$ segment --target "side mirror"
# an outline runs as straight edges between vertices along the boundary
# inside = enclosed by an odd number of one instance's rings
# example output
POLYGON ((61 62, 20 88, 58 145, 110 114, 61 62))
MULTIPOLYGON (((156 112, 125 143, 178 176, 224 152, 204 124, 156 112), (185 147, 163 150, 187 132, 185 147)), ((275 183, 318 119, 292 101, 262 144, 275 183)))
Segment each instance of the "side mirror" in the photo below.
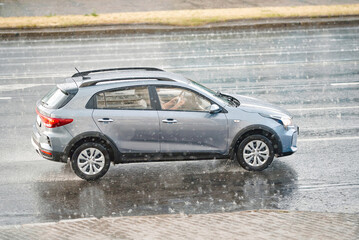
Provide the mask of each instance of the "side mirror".
POLYGON ((215 114, 221 112, 221 108, 216 104, 212 104, 210 107, 209 113, 211 114, 215 114))

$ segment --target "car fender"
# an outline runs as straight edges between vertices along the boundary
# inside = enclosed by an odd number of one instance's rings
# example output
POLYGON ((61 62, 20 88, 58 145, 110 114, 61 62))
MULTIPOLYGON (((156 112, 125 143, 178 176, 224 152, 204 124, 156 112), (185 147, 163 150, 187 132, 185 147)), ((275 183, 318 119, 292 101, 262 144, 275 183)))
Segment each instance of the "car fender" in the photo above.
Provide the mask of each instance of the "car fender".
POLYGON ((278 145, 275 149, 276 149, 276 152, 279 156, 282 152, 282 143, 280 138, 276 132, 271 128, 267 126, 258 124, 254 125, 251 125, 244 128, 239 131, 233 139, 229 149, 230 151, 230 155, 231 159, 233 159, 235 154, 238 141, 242 138, 247 134, 253 131, 264 131, 270 133, 276 141, 278 145))
POLYGON ((95 137, 93 138, 98 138, 104 141, 112 148, 113 152, 113 159, 112 159, 114 163, 120 163, 120 154, 118 149, 115 144, 109 137, 104 134, 100 132, 91 131, 89 132, 85 132, 80 134, 76 136, 69 142, 64 151, 65 155, 65 159, 66 158, 70 156, 70 152, 73 146, 77 143, 83 139, 88 138, 95 137))

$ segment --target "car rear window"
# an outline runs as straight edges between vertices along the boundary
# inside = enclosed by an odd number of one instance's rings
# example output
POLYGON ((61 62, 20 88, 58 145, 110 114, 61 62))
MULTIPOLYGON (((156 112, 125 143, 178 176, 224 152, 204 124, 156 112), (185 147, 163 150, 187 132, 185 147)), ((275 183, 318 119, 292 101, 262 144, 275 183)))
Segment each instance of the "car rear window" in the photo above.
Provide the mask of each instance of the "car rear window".
POLYGON ((124 109, 131 110, 129 109, 137 110, 141 109, 143 110, 148 109, 152 109, 150 98, 147 86, 143 87, 130 87, 128 88, 102 92, 97 94, 96 97, 97 108, 102 109, 124 109))
POLYGON ((42 98, 41 103, 44 107, 49 108, 55 109, 63 106, 66 104, 69 97, 69 94, 63 91, 57 87, 56 87, 49 92, 42 98))

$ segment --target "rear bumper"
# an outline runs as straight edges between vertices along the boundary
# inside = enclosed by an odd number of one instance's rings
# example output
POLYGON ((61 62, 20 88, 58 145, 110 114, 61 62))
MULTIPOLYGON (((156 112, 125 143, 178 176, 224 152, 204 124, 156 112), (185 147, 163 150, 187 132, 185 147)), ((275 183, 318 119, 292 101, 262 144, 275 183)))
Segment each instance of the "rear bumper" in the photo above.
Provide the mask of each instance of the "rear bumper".
POLYGON ((34 137, 33 135, 31 138, 31 142, 37 153, 42 157, 48 160, 59 162, 63 162, 66 163, 67 161, 67 160, 62 153, 60 153, 47 149, 41 148, 40 144, 38 143, 34 137))

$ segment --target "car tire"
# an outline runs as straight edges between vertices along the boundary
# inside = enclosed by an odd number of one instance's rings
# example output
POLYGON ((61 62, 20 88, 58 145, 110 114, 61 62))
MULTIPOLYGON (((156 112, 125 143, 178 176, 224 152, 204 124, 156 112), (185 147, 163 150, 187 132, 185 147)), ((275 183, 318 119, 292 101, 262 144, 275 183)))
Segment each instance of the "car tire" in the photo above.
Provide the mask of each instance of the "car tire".
POLYGON ((250 135, 243 140, 239 145, 237 149, 237 160, 241 166, 245 169, 249 171, 261 171, 267 168, 272 162, 274 158, 274 150, 272 142, 264 136, 260 135, 250 135))
POLYGON ((77 176, 88 181, 93 181, 98 179, 105 175, 109 168, 111 160, 107 149, 100 143, 89 142, 81 145, 75 150, 72 156, 71 161, 71 165, 72 169, 77 176))

